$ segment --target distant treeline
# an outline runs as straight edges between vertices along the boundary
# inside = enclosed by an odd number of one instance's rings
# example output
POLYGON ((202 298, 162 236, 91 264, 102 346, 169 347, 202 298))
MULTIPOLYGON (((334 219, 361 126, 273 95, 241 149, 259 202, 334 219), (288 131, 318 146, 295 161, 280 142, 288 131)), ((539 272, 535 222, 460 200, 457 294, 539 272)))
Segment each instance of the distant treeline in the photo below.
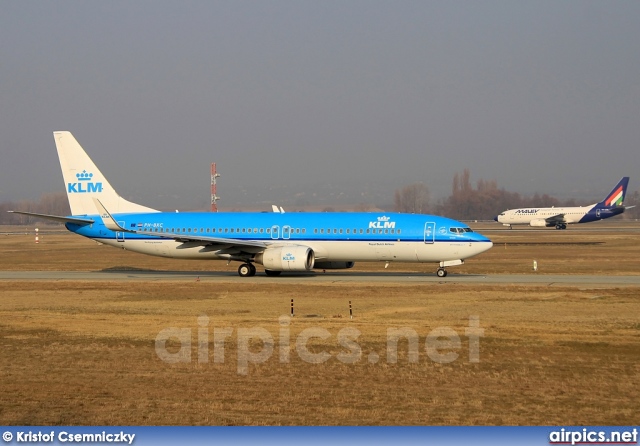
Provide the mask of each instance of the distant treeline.
MULTIPOLYGON (((453 179, 452 192, 450 196, 432 204, 428 187, 423 183, 414 183, 395 191, 395 211, 411 213, 431 213, 461 220, 488 220, 504 210, 525 207, 577 206, 594 203, 597 199, 587 202, 578 202, 574 199, 560 200, 547 194, 524 197, 517 193, 507 191, 503 188, 498 188, 497 181, 478 180, 475 186, 471 183, 469 170, 465 169, 461 174, 456 173, 453 179)), ((37 218, 6 212, 10 210, 56 215, 71 215, 66 193, 62 192, 44 194, 38 201, 0 202, 0 224, 27 225, 36 222, 37 218)), ((623 204, 636 207, 625 212, 620 218, 629 219, 640 219, 640 190, 628 194, 623 204)), ((354 211, 367 212, 372 206, 361 204, 353 207, 354 211)), ((333 211, 332 207, 324 211, 333 211)))
POLYGON ((61 192, 43 194, 38 201, 32 201, 24 200, 16 202, 6 202, 0 203, 0 224, 11 225, 25 225, 30 224, 36 221, 36 218, 18 214, 7 213, 10 210, 63 216, 70 215, 70 209, 66 193, 61 192))

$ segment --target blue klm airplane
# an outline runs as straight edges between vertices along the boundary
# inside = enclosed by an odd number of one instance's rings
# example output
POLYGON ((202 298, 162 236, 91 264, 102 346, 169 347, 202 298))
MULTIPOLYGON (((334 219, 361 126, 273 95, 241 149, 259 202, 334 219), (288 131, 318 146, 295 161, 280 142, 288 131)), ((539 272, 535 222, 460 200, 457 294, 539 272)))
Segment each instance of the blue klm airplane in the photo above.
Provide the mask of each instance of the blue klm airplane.
POLYGON ((275 276, 284 271, 310 271, 314 269, 344 269, 353 267, 356 261, 438 262, 437 276, 447 276, 446 267, 463 264, 466 259, 486 251, 492 247, 492 242, 481 234, 475 233, 464 223, 435 215, 387 213, 286 213, 282 211, 266 213, 166 213, 130 202, 119 196, 70 132, 58 131, 54 135, 72 216, 58 216, 18 212, 65 223, 69 231, 108 245, 150 255, 186 259, 216 259, 241 262, 237 273, 244 278, 256 274, 255 264, 263 265, 266 275, 275 276))

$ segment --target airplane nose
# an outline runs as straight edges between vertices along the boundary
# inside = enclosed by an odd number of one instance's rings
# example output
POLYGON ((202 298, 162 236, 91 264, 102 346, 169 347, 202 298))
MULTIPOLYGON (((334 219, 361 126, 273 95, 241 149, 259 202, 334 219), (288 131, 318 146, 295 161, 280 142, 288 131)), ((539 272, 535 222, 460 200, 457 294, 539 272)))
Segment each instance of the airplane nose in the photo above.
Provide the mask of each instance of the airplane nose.
POLYGON ((498 218, 498 216, 495 216, 493 220, 497 222, 499 221, 498 218))

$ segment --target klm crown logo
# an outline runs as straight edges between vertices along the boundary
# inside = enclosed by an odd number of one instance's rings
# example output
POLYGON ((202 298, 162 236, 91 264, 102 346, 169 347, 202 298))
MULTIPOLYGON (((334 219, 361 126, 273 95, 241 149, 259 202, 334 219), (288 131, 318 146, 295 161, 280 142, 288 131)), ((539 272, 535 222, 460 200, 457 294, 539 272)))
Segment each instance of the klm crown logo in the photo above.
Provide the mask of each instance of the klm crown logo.
POLYGON ((93 173, 88 173, 85 169, 81 173, 76 173, 77 182, 73 183, 68 183, 68 193, 97 193, 102 192, 102 182, 92 182, 93 177, 93 173))
POLYGON ((93 173, 87 173, 85 169, 83 172, 76 174, 78 181, 90 181, 93 176, 93 173))

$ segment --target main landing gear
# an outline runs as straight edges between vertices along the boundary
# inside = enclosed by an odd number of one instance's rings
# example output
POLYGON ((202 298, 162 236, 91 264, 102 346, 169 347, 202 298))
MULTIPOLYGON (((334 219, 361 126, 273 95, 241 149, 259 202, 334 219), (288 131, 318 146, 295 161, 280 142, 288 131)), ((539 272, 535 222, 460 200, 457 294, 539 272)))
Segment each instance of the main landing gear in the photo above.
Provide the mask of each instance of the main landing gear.
POLYGON ((441 267, 439 269, 438 267, 437 273, 436 271, 437 276, 443 278, 447 276, 447 272, 445 268, 441 267))
MULTIPOLYGON (((251 277, 255 276, 256 272, 256 268, 252 263, 248 262, 241 264, 238 268, 238 273, 240 277, 251 277)), ((265 269, 265 275, 272 277, 279 276, 281 273, 281 271, 265 269)))
POLYGON ((559 224, 556 224, 555 228, 559 230, 563 230, 567 228, 566 224, 562 223, 557 223, 559 224))
POLYGON ((240 277, 251 277, 255 275, 256 274, 256 270, 255 266, 251 263, 244 263, 240 265, 238 269, 238 273, 240 277))

